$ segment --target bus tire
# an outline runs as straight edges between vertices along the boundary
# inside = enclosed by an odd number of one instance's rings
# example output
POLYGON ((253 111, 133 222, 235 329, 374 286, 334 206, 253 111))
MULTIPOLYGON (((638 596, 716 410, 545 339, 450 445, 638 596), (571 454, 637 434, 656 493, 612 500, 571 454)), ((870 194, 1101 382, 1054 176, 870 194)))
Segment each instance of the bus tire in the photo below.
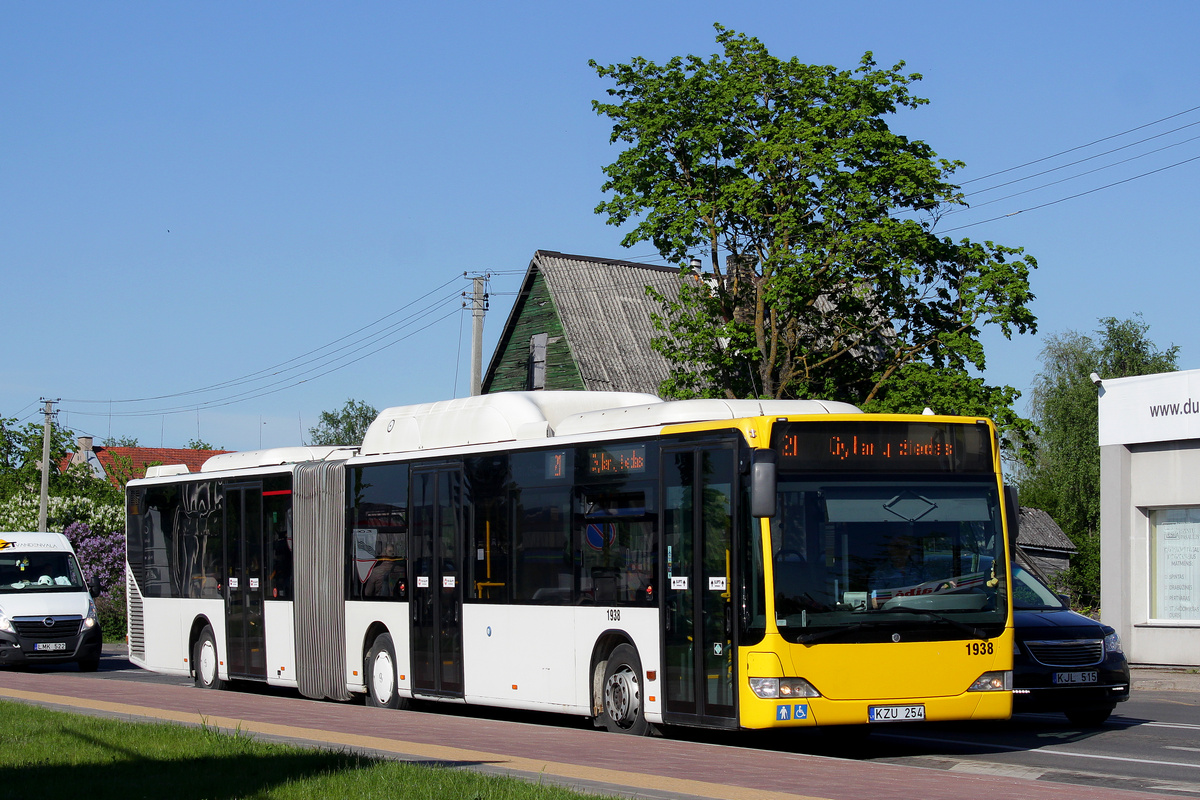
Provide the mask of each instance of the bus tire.
POLYGON ((641 665, 637 651, 632 645, 622 644, 615 648, 608 657, 601 689, 601 706, 603 710, 599 720, 607 731, 641 736, 650 733, 650 726, 645 717, 641 665))
POLYGON ((398 695, 397 664, 393 642, 390 634, 384 633, 375 639, 367 655, 365 669, 368 687, 367 704, 372 707, 398 709, 407 707, 407 702, 398 695))
POLYGON ((214 633, 210 626, 205 626, 201 632, 193 648, 193 668, 195 685, 200 688, 211 689, 221 689, 224 683, 220 677, 219 672, 220 661, 214 633))

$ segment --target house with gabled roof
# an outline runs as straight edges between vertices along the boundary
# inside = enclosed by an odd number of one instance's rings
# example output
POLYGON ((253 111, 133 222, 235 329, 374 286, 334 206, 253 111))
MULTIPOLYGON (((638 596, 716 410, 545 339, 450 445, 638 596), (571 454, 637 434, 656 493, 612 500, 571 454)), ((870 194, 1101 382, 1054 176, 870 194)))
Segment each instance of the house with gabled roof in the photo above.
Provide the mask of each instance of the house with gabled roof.
POLYGON ((482 382, 482 392, 544 390, 590 390, 658 393, 658 387, 669 375, 669 362, 649 344, 656 333, 650 315, 661 312, 660 304, 645 292, 648 285, 672 299, 678 295, 679 272, 677 268, 539 250, 533 256, 482 382))
POLYGON ((1055 578, 1069 567, 1071 556, 1078 551, 1070 539, 1046 511, 1034 508, 1021 507, 1016 545, 1013 556, 1017 562, 1053 586, 1056 582, 1055 578))
POLYGON ((62 471, 74 464, 86 464, 96 477, 107 480, 119 489, 130 479, 145 477, 147 467, 160 464, 185 464, 190 472, 199 472, 201 467, 210 457, 231 451, 221 450, 201 450, 186 448, 118 447, 93 446, 94 437, 82 436, 77 438, 77 451, 58 465, 62 471))

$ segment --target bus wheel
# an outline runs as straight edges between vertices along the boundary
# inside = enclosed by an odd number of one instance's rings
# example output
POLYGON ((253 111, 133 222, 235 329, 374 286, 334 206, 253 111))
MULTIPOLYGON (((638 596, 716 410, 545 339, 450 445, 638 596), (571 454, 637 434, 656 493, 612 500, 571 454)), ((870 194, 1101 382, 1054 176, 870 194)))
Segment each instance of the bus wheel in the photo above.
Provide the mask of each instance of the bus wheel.
POLYGON ((391 634, 381 634, 375 640, 367 656, 366 671, 368 687, 368 705, 375 707, 397 709, 406 707, 407 702, 399 697, 395 653, 391 634))
POLYGON ((206 626, 202 631, 193 649, 193 661, 194 679, 196 687, 211 689, 221 689, 224 683, 219 676, 219 666, 218 653, 214 634, 210 626, 206 626))
POLYGON ((644 715, 641 676, 641 665, 636 649, 629 645, 619 645, 609 656, 602 685, 602 699, 603 711, 601 722, 608 731, 626 733, 633 735, 646 735, 651 729, 644 715))

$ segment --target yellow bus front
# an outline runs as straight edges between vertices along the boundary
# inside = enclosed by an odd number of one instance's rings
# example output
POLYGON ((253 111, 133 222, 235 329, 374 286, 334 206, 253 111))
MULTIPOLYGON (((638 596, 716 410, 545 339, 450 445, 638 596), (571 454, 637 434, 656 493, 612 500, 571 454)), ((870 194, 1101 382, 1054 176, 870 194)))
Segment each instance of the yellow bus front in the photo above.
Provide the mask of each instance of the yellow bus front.
POLYGON ((1006 515, 995 428, 989 421, 953 417, 849 416, 770 420, 770 451, 756 450, 757 461, 774 464, 772 481, 756 478, 755 493, 774 485, 774 507, 753 523, 761 526, 761 563, 746 563, 746 597, 739 660, 739 723, 746 728, 1008 718, 1011 712, 1013 634, 1008 586, 1006 515))

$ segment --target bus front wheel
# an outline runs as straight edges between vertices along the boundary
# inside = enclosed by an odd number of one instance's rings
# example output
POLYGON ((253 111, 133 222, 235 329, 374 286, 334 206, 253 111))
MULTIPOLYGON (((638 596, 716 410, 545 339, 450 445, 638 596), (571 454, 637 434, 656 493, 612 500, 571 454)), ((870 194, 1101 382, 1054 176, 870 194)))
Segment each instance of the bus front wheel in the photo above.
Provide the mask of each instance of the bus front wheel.
POLYGON ((602 685, 602 704, 603 712, 600 721, 608 731, 639 735, 646 735, 651 729, 644 715, 641 665, 636 649, 630 645, 624 644, 615 648, 608 658, 602 685))
POLYGON ((398 695, 398 687, 395 650, 390 634, 382 634, 375 639, 367 656, 366 671, 368 686, 368 704, 373 707, 397 709, 406 707, 407 703, 398 695))
POLYGON ((194 679, 196 687, 211 689, 219 689, 223 687, 223 682, 219 675, 219 665, 218 652, 214 634, 211 627, 206 626, 202 631, 194 646, 193 653, 193 663, 194 679))

